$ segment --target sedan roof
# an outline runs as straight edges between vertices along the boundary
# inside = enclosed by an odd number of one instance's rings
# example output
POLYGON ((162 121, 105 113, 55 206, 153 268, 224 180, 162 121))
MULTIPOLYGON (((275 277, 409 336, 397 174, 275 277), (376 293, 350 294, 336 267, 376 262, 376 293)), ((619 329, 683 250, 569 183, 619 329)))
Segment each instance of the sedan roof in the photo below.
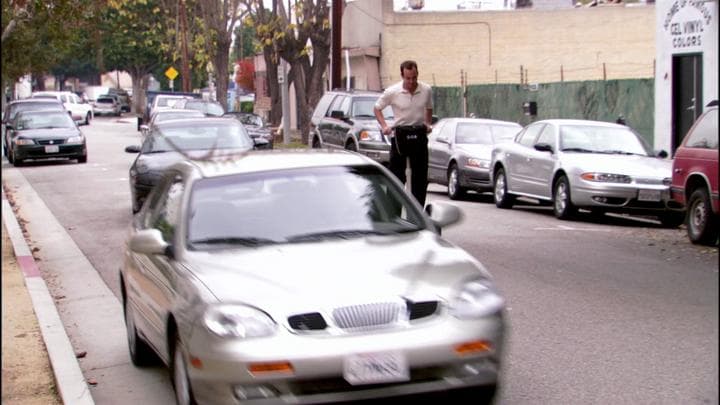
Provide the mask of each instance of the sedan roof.
POLYGON ((556 125, 580 125, 591 126, 614 127, 618 127, 625 128, 626 126, 618 124, 613 122, 597 121, 590 120, 572 119, 548 119, 544 120, 538 121, 532 123, 548 123, 556 125))

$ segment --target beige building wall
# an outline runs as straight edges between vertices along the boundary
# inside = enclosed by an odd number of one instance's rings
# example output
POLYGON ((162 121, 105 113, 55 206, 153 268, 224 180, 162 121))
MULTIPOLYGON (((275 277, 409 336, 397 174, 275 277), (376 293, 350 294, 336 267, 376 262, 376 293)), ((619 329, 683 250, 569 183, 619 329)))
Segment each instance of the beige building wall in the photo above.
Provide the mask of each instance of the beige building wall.
POLYGON ((466 11, 429 12, 405 11, 393 12, 391 0, 383 0, 383 18, 385 25, 381 42, 380 80, 384 88, 400 80, 399 64, 405 59, 418 61, 420 80, 436 86, 460 86, 461 71, 467 72, 467 84, 510 83, 546 83, 550 82, 634 78, 652 78, 654 74, 655 48, 655 6, 651 4, 623 5, 606 5, 597 7, 550 10, 466 11))

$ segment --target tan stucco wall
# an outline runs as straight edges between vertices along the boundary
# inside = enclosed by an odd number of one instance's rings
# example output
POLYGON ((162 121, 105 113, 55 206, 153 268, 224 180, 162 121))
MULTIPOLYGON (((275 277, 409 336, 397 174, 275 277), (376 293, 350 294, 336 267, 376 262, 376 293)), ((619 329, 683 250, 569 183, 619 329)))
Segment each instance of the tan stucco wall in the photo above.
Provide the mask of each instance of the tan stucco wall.
POLYGON ((608 5, 599 7, 552 10, 535 10, 439 12, 392 12, 392 0, 383 0, 383 18, 385 26, 381 42, 381 81, 384 88, 400 80, 399 65, 403 60, 412 59, 418 62, 421 80, 436 86, 460 86, 461 69, 467 73, 468 84, 507 83, 521 83, 521 65, 527 83, 545 83, 561 81, 561 68, 564 81, 640 78, 652 78, 654 74, 655 46, 655 5, 608 5))

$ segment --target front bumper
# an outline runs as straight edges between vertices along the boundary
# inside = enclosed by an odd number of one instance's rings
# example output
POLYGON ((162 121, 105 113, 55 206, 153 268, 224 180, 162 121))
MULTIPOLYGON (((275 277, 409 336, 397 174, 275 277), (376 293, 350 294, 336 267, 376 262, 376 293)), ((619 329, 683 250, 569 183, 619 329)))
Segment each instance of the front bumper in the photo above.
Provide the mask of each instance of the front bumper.
POLYGON ((192 389, 199 404, 302 404, 360 400, 443 391, 456 388, 468 388, 496 384, 499 378, 504 330, 502 316, 498 314, 477 320, 465 321, 444 317, 405 329, 344 336, 296 334, 283 330, 271 338, 237 341, 210 337, 203 332, 195 333, 188 344, 190 356, 203 362, 201 368, 188 365, 192 389), (352 385, 343 378, 344 360, 354 354, 398 352, 406 359, 410 374, 410 381, 364 385, 352 385), (253 376, 248 370, 248 363, 286 361, 292 364, 292 372, 253 376), (482 340, 492 343, 488 351, 464 355, 456 354, 453 349, 457 344, 482 340), (266 392, 265 397, 247 398, 241 401, 236 393, 238 389, 266 392))
POLYGON ((13 145, 14 158, 17 160, 34 159, 70 158, 79 158, 87 155, 86 144, 60 144, 58 145, 53 145, 58 147, 58 152, 49 152, 45 145, 13 145))
POLYGON ((358 152, 380 163, 386 164, 389 163, 390 157, 390 145, 386 143, 374 142, 359 142, 358 152))
POLYGON ((682 206, 672 199, 669 186, 658 184, 640 184, 634 183, 626 184, 591 182, 579 180, 577 185, 571 189, 572 203, 579 207, 592 208, 601 208, 607 211, 628 212, 659 212, 669 210, 681 210, 682 206))
POLYGON ((493 189, 493 185, 490 178, 489 168, 470 167, 466 166, 460 170, 460 185, 465 188, 472 189, 478 191, 488 191, 493 189))

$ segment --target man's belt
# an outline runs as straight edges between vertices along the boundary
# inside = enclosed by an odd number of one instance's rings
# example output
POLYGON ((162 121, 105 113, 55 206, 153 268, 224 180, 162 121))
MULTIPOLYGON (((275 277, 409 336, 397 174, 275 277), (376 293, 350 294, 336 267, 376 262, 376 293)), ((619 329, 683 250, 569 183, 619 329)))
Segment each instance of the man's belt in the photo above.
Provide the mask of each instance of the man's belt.
POLYGON ((400 133, 405 134, 426 134, 428 128, 423 124, 418 125, 401 125, 394 127, 394 129, 396 134, 400 133))

